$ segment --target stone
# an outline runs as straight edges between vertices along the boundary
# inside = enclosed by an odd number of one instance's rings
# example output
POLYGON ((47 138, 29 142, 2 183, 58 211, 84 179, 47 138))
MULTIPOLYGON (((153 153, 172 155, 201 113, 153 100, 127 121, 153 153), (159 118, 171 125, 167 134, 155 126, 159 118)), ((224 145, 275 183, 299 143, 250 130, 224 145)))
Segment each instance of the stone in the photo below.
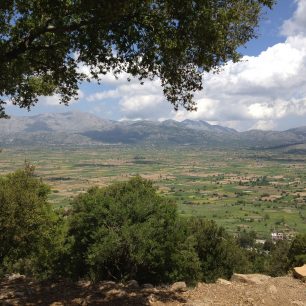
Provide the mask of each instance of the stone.
POLYGON ((154 304, 157 300, 156 296, 154 294, 150 294, 147 299, 148 303, 150 304, 154 304))
POLYGON ((302 265, 304 266, 298 267, 294 267, 293 269, 293 273, 294 277, 301 279, 305 281, 306 281, 306 264, 302 265))
POLYGON ((17 280, 21 279, 25 279, 25 275, 22 275, 18 273, 15 273, 10 275, 6 278, 10 281, 16 280, 19 279, 17 280))
POLYGON ((231 278, 231 281, 239 282, 243 283, 252 284, 261 284, 265 282, 271 278, 271 277, 266 275, 260 274, 237 274, 235 272, 231 278))
POLYGON ((227 280, 220 278, 219 279, 218 278, 216 282, 217 284, 226 285, 231 285, 231 282, 227 280))
POLYGON ((135 280, 131 280, 126 283, 126 287, 130 288, 131 289, 138 289, 139 287, 139 285, 137 281, 135 280))
MULTIPOLYGON (((1 301, 8 298, 7 295, 8 294, 0 294, 0 301, 1 301)), ((0 303, 0 305, 1 305, 1 304, 0 303)))
POLYGON ((87 302, 82 298, 76 298, 72 300, 73 305, 79 305, 83 306, 87 305, 87 302))
POLYGON ((174 291, 185 291, 187 290, 187 286, 186 283, 181 281, 182 282, 176 282, 171 285, 170 289, 174 291))
POLYGON ((99 290, 103 290, 117 287, 117 286, 121 287, 125 287, 121 284, 116 284, 115 282, 111 281, 103 281, 99 283, 99 290))
POLYGON ((118 298, 126 296, 127 294, 124 290, 118 289, 111 289, 111 290, 107 292, 107 295, 110 297, 120 297, 118 298))
POLYGON ((277 294, 278 290, 277 290, 276 286, 272 285, 270 285, 267 290, 268 292, 269 293, 275 295, 273 294, 277 294))
POLYGON ((116 286, 116 282, 112 281, 104 281, 100 283, 103 285, 108 286, 116 286))
POLYGON ((149 283, 146 283, 145 285, 144 283, 142 287, 146 289, 151 289, 155 287, 151 284, 149 283))
POLYGON ((91 283, 89 280, 79 280, 77 283, 77 285, 81 287, 86 288, 90 287, 91 283))

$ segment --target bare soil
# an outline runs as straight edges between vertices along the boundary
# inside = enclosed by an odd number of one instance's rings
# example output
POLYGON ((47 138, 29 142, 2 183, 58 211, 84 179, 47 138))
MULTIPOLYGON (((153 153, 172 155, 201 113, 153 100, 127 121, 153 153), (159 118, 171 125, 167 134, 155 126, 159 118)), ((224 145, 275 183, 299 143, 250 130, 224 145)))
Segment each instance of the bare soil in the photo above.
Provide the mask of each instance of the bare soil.
POLYGON ((174 292, 169 287, 145 288, 130 288, 122 284, 118 284, 111 282, 101 282, 97 284, 91 284, 90 282, 82 281, 75 283, 64 280, 53 282, 49 281, 41 282, 36 282, 27 278, 5 279, 0 282, 0 305, 49 305, 53 306, 72 305, 110 305, 119 306, 130 305, 175 306, 179 305, 192 306, 242 306, 246 305, 269 306, 306 306, 306 283, 288 276, 273 278, 259 284, 245 283, 237 281, 211 284, 200 283, 194 288, 190 288, 183 292, 174 292))

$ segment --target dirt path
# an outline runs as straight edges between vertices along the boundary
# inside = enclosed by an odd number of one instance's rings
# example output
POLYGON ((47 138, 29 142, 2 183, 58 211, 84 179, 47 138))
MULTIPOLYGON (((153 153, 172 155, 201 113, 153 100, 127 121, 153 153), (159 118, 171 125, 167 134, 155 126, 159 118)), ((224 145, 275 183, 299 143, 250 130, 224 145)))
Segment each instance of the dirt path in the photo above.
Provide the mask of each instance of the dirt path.
POLYGON ((25 278, 7 279, 0 281, 0 306, 17 305, 50 305, 54 306, 71 305, 110 305, 119 306, 130 305, 175 306, 179 305, 192 306, 242 306, 246 305, 269 306, 306 306, 306 284, 291 277, 285 277, 271 278, 259 283, 249 282, 245 283, 240 280, 229 282, 221 281, 221 283, 209 284, 199 283, 195 288, 186 290, 185 292, 174 292, 167 288, 133 288, 111 282, 101 282, 95 285, 85 282, 72 283, 67 281, 49 282, 35 282, 25 278))

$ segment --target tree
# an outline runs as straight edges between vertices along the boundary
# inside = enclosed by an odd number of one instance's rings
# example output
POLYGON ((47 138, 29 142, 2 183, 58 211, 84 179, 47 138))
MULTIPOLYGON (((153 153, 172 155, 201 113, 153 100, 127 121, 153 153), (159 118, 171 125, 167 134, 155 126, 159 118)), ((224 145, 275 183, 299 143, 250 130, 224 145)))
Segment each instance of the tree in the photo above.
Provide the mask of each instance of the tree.
POLYGON ((247 232, 245 229, 244 231, 240 232, 238 238, 238 242, 241 247, 246 248, 252 248, 254 246, 256 238, 256 233, 255 231, 251 231, 247 232))
POLYGON ((89 275, 93 280, 106 279, 120 280, 135 279, 141 282, 161 283, 177 280, 185 280, 190 282, 199 279, 200 264, 194 248, 194 241, 193 237, 188 237, 179 223, 176 206, 172 203, 158 195, 151 182, 138 177, 136 177, 127 182, 117 183, 105 188, 92 188, 87 193, 79 195, 72 203, 73 208, 70 223, 68 240, 71 246, 67 256, 67 274, 76 278, 89 275))
POLYGON ((100 80, 102 75, 111 72, 117 75, 122 72, 126 72, 142 81, 146 79, 160 78, 164 93, 168 101, 173 104, 175 109, 182 106, 189 110, 197 109, 192 94, 202 88, 202 73, 217 69, 229 60, 239 61, 239 54, 237 48, 256 36, 256 29, 263 6, 272 7, 274 0, 195 0, 191 1, 163 0, 95 1, 89 0, 0 0, 0 118, 5 116, 5 104, 7 100, 20 107, 30 109, 38 100, 41 95, 60 94, 61 102, 66 104, 77 95, 79 83, 89 78, 78 70, 79 65, 88 65, 93 79, 100 80))
POLYGON ((285 240, 279 240, 281 241, 277 241, 270 253, 269 264, 269 266, 268 271, 271 276, 279 276, 284 275, 287 273, 290 266, 289 261, 288 254, 290 246, 289 242, 285 240))
POLYGON ((59 250, 64 239, 64 235, 57 216, 52 210, 47 201, 47 197, 49 193, 49 187, 34 176, 34 168, 26 164, 25 170, 19 170, 13 173, 0 178, 0 273, 17 272, 32 274, 41 277, 47 277, 53 273, 56 263, 56 255, 59 250))
POLYGON ((295 237, 295 238, 292 242, 292 243, 289 250, 288 255, 290 262, 290 266, 292 267, 297 266, 301 266, 306 263, 306 234, 300 234, 295 237))
POLYGON ((187 221, 187 226, 194 237, 196 241, 195 248, 201 263, 201 271, 203 276, 203 280, 207 282, 212 282, 221 277, 224 278, 230 278, 234 272, 246 272, 248 265, 247 259, 243 250, 239 246, 232 236, 226 233, 225 228, 220 227, 213 221, 204 220, 199 218, 193 218, 187 221))

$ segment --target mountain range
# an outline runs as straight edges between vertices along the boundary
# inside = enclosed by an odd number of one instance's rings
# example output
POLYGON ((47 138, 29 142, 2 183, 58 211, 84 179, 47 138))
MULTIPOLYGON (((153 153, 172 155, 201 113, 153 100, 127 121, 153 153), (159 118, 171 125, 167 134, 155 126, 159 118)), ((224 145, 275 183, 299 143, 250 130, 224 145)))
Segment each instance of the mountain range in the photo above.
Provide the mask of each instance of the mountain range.
POLYGON ((0 147, 15 146, 25 146, 42 145, 46 146, 83 145, 129 144, 140 145, 150 144, 159 145, 198 145, 211 148, 216 147, 272 148, 293 148, 306 144, 306 126, 284 131, 272 131, 252 130, 244 132, 239 132, 233 129, 217 125, 212 125, 204 121, 185 120, 181 122, 170 120, 160 122, 141 120, 143 121, 115 121, 102 119, 92 114, 81 112, 69 112, 65 113, 49 113, 32 116, 16 117, 0 120, 0 147))

